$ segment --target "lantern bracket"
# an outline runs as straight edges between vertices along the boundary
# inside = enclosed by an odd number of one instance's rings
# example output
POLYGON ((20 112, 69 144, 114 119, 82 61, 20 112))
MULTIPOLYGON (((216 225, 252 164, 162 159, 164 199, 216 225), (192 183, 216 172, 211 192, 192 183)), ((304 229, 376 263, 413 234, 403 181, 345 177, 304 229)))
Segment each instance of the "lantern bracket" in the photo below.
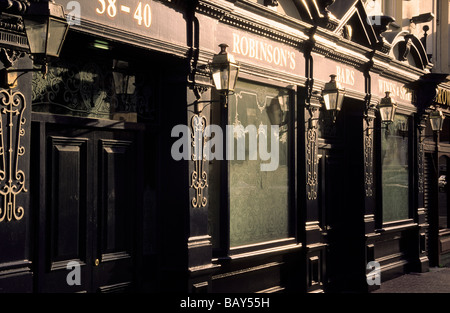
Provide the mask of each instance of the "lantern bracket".
POLYGON ((28 73, 33 72, 42 73, 43 77, 45 78, 48 71, 48 67, 46 63, 39 68, 23 69, 16 69, 11 66, 10 67, 6 67, 0 70, 0 87, 8 89, 17 87, 17 82, 19 78, 28 73))
POLYGON ((0 87, 5 88, 12 88, 16 87, 17 82, 20 77, 27 73, 32 72, 38 72, 42 73, 44 79, 48 70, 47 64, 42 64, 39 68, 23 69, 17 69, 13 67, 15 62, 26 55, 26 53, 21 51, 5 49, 6 48, 0 48, 0 62, 3 64, 4 68, 0 70, 0 87))

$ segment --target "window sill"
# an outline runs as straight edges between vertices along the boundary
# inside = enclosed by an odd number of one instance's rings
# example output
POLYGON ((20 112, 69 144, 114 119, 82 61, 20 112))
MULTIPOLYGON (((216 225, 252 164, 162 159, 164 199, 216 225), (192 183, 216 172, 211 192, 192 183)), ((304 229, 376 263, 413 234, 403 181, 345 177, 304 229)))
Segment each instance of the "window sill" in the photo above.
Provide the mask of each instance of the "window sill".
POLYGON ((278 254, 295 251, 301 248, 302 244, 296 242, 295 237, 286 239, 271 241, 252 245, 248 245, 231 248, 228 256, 216 258, 212 261, 224 261, 263 256, 278 254))
POLYGON ((383 224, 383 228, 379 229, 378 229, 374 232, 378 233, 383 233, 388 232, 399 231, 408 229, 418 227, 418 226, 417 222, 416 224, 413 219, 406 219, 404 220, 396 221, 392 222, 388 222, 383 224))
POLYGON ((440 229, 439 231, 439 235, 442 236, 450 235, 450 229, 448 228, 443 228, 445 229, 440 229))

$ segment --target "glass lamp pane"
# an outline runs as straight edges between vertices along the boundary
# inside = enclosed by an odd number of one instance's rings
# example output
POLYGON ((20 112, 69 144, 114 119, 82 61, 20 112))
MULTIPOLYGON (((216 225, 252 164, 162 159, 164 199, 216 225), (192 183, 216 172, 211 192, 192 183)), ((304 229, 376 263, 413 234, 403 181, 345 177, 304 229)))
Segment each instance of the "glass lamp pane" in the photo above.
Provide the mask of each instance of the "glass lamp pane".
POLYGON ((431 126, 433 131, 441 131, 442 129, 443 122, 443 118, 439 117, 435 117, 430 119, 431 126))
POLYGON ((53 56, 58 57, 62 48, 62 44, 65 38, 68 28, 68 24, 62 21, 54 19, 49 19, 49 33, 47 53, 49 56, 53 56))
POLYGON ((220 68, 214 67, 211 68, 212 74, 213 82, 217 90, 221 90, 222 89, 221 78, 222 80, 220 68))
POLYGON ((25 19, 24 22, 27 36, 31 54, 46 54, 47 33, 47 29, 48 25, 45 21, 41 20, 31 20, 25 19))
POLYGON ((393 107, 389 106, 384 106, 379 108, 380 115, 382 122, 390 122, 393 120, 391 119, 393 114, 392 113, 393 107))
POLYGON ((336 110, 337 97, 337 93, 327 93, 323 95, 324 99, 326 110, 336 110))
POLYGON ((132 75, 127 75, 127 94, 130 95, 134 94, 136 90, 136 77, 132 75))
POLYGON ((220 75, 221 79, 221 86, 220 90, 227 90, 229 87, 229 77, 230 79, 229 73, 229 69, 227 66, 223 66, 221 69, 220 75))
POLYGON ((430 123, 433 131, 441 131, 443 126, 443 124, 445 117, 442 112, 443 111, 437 110, 439 111, 434 111, 430 113, 430 123))
POLYGON ((341 110, 345 96, 345 93, 341 91, 338 92, 337 103, 336 110, 339 111, 341 110))
POLYGON ((119 72, 112 72, 113 76, 115 87, 116 94, 123 94, 124 92, 125 87, 124 78, 124 74, 123 74, 119 72))
POLYGON ((435 131, 439 130, 439 124, 437 120, 438 119, 430 119, 430 122, 432 130, 435 131))
POLYGON ((233 64, 231 64, 230 67, 230 72, 229 87, 229 91, 234 91, 234 90, 237 80, 239 69, 240 68, 233 64))

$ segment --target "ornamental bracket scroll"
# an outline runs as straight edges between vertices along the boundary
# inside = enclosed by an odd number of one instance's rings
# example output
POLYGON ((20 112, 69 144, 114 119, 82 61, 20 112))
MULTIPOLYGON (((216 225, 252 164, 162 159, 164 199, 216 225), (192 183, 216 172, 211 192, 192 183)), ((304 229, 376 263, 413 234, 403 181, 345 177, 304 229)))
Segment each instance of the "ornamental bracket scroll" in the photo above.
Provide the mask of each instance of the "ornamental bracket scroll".
POLYGON ((191 203, 194 208, 200 208, 205 207, 207 203, 207 199, 204 195, 204 189, 208 187, 207 178, 207 173, 204 167, 205 160, 204 147, 206 138, 205 137, 205 130, 207 122, 206 117, 199 114, 194 114, 191 119, 191 127, 192 131, 191 136, 192 153, 191 157, 194 164, 194 169, 191 175, 191 183, 190 188, 193 188, 195 192, 195 196, 192 198, 191 203))
POLYGON ((24 171, 19 168, 19 160, 25 155, 25 148, 21 142, 21 138, 26 135, 23 127, 27 122, 24 116, 26 108, 26 100, 24 95, 20 92, 9 89, 0 90, 0 186, 0 194, 3 198, 0 209, 0 222, 6 221, 10 223, 13 219, 17 221, 21 220, 24 216, 24 208, 17 205, 16 200, 17 196, 23 192, 27 192, 25 185, 26 176, 24 171))
POLYGON ((318 147, 317 143, 319 134, 318 133, 318 126, 320 102, 313 100, 318 100, 313 98, 312 96, 313 102, 308 104, 307 108, 309 112, 309 118, 307 124, 308 126, 306 132, 306 184, 307 200, 317 200, 318 194, 318 186, 319 188, 318 179, 318 168, 319 164, 318 147))
POLYGON ((373 172, 374 168, 374 157, 373 153, 374 149, 374 134, 373 134, 375 115, 376 105, 371 102, 371 95, 367 93, 365 100, 365 108, 364 119, 367 128, 364 132, 364 181, 365 193, 366 197, 374 197, 374 176, 373 172))

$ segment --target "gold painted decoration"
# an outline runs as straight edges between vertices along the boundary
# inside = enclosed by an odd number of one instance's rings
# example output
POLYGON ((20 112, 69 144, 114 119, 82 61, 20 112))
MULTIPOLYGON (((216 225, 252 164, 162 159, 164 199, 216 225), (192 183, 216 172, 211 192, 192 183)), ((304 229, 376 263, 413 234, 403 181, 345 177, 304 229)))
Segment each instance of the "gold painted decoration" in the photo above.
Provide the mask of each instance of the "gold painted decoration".
POLYGON ((22 192, 27 192, 25 185, 25 175, 24 171, 19 169, 19 160, 25 153, 25 147, 21 145, 21 138, 26 134, 23 126, 27 123, 24 114, 26 107, 26 100, 24 95, 20 92, 14 92, 10 89, 0 91, 0 159, 0 194, 3 198, 3 202, 0 208, 0 222, 6 221, 11 222, 13 219, 18 221, 22 219, 24 215, 24 208, 16 205, 16 197, 22 192))
POLYGON ((307 190, 307 194, 308 200, 316 200, 318 196, 318 166, 319 160, 318 156, 317 139, 317 128, 310 128, 307 132, 307 177, 307 185, 306 183, 307 190))
POLYGON ((205 130, 207 122, 206 118, 201 115, 194 115, 191 120, 192 135, 192 159, 194 162, 194 170, 191 174, 191 184, 190 188, 194 188, 195 192, 195 195, 192 199, 191 203, 194 208, 198 208, 205 207, 207 203, 207 199, 204 195, 203 192, 206 187, 208 187, 207 180, 207 173, 204 169, 204 165, 205 157, 204 153, 205 135, 205 130))

